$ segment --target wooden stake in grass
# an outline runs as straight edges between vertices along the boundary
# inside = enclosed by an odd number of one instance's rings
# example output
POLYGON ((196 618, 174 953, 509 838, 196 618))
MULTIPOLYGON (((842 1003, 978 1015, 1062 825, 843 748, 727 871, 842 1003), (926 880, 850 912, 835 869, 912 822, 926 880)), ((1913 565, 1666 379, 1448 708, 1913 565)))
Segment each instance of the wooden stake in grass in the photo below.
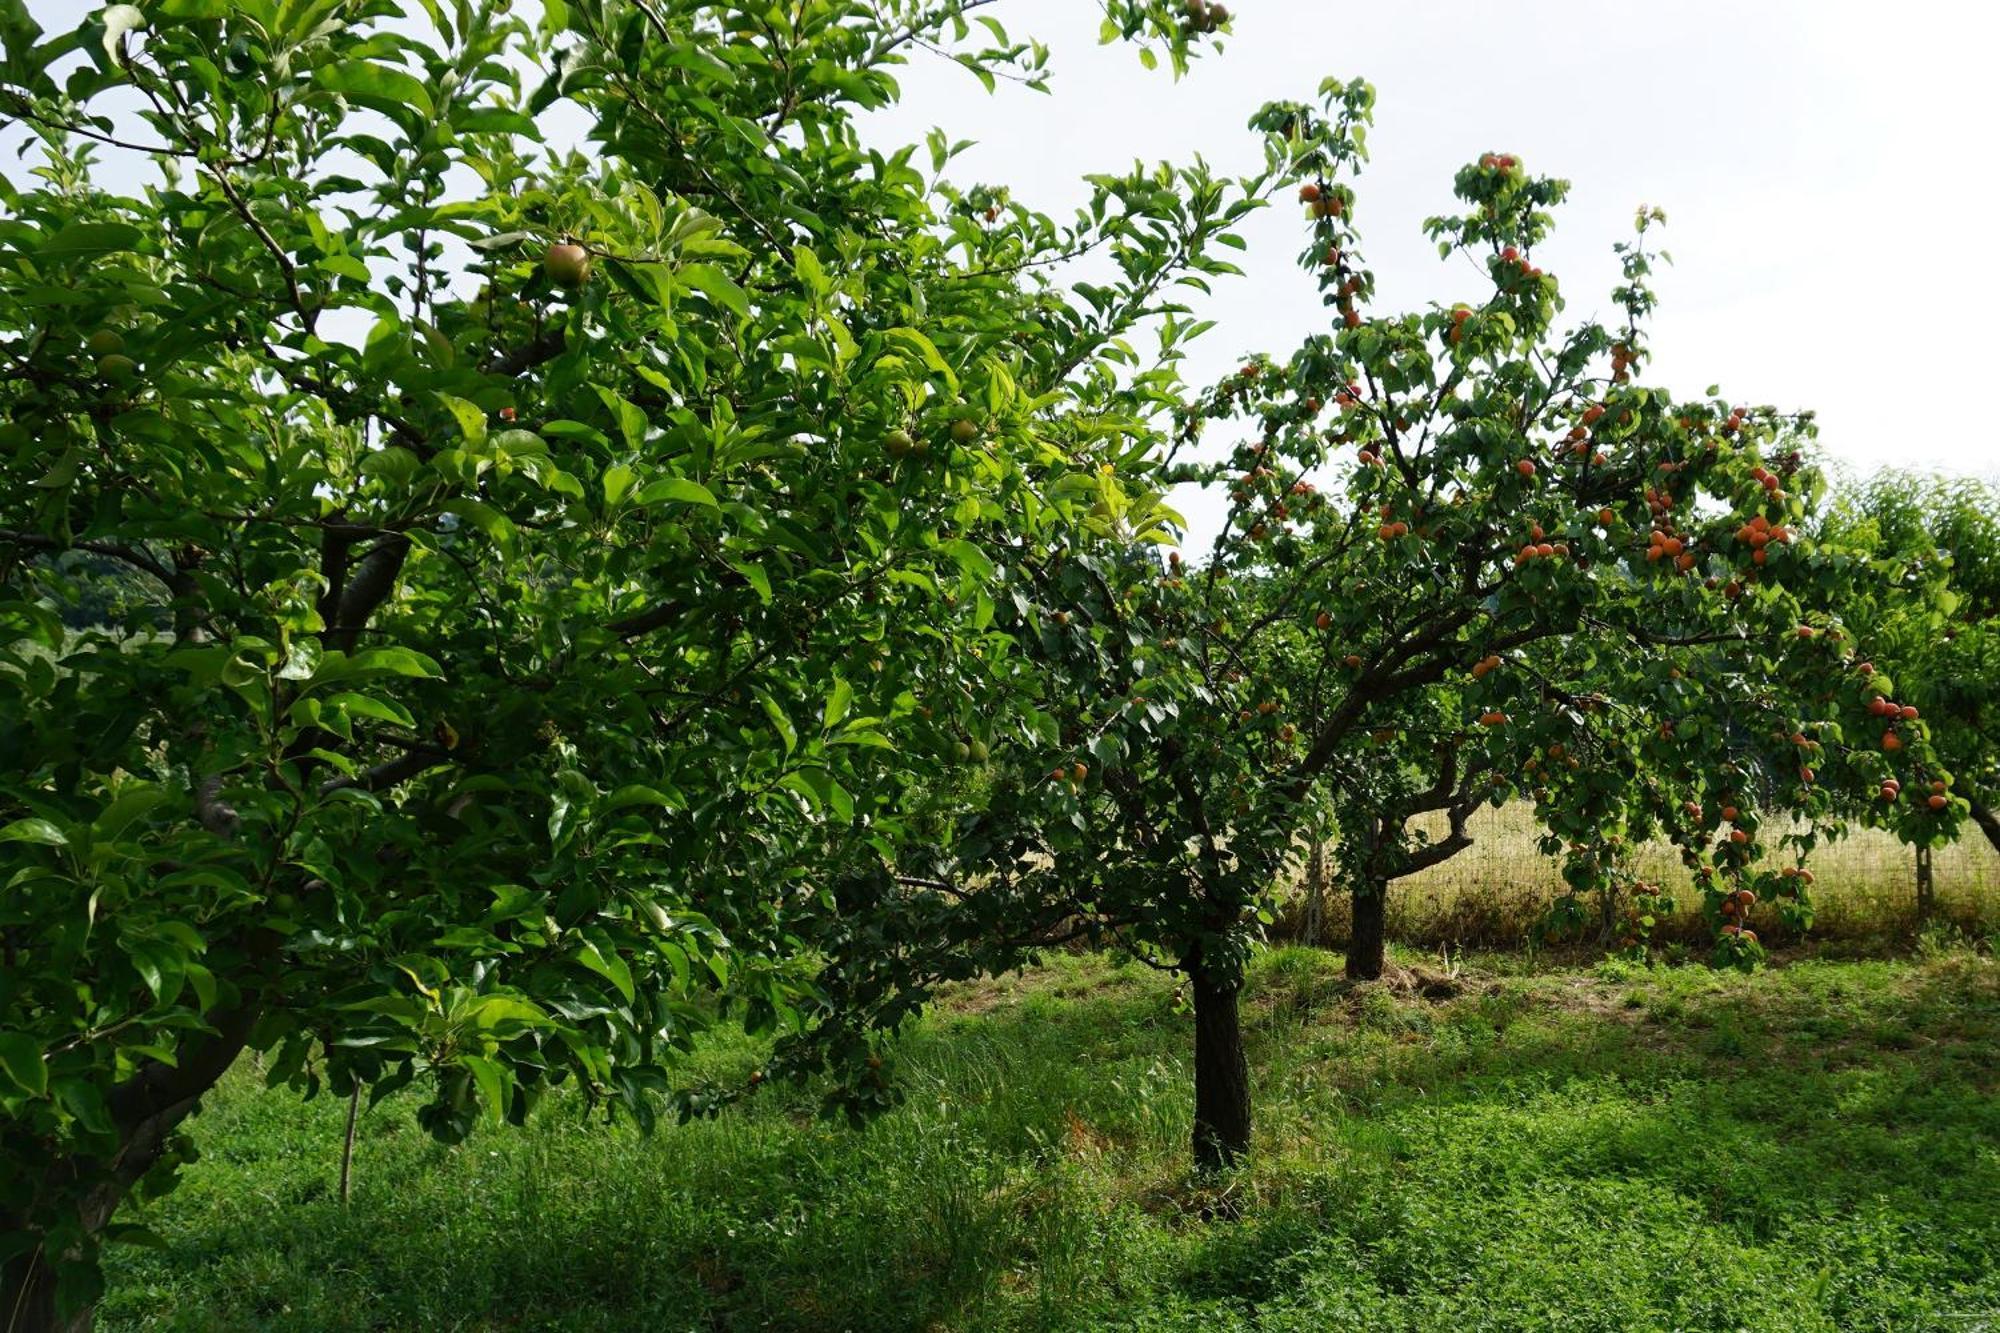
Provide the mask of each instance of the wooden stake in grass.
POLYGON ((1315 839, 1308 860, 1306 874, 1307 896, 1302 934, 1304 943, 1310 947, 1318 947, 1322 930, 1326 895, 1326 847, 1323 841, 1315 839))
POLYGON ((340 1201, 344 1207, 351 1200, 351 1168, 361 1096, 361 1084, 357 1081, 351 1094, 346 1120, 343 1145, 340 1163, 338 1191, 340 1201))

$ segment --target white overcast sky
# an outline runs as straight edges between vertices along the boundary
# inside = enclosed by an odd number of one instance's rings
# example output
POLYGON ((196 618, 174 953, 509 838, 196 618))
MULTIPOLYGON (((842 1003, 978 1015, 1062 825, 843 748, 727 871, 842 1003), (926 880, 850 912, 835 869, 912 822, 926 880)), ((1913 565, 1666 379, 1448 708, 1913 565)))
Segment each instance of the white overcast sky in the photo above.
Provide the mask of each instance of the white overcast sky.
MULTIPOLYGON (((1607 310, 1615 271, 1609 245, 1630 235, 1632 211, 1643 202, 1666 209, 1673 266, 1662 274, 1649 378, 1683 394, 1717 383, 1731 399, 1818 410, 1827 451, 1859 471, 1892 464, 2000 476, 2000 440, 1985 413, 1952 404, 1992 383, 1986 348, 2000 285, 1990 232, 2000 177, 1993 169, 1992 59, 2000 47, 2000 4, 1990 0, 1675 0, 1660 4, 1610 4, 1600 0, 1241 0, 1225 55, 1201 60, 1182 82, 1142 69, 1131 48, 1096 45, 1097 6, 1084 0, 1005 0, 987 12, 1053 46, 1052 95, 1005 86, 992 97, 950 63, 920 53, 904 72, 905 102, 866 127, 877 144, 914 140, 933 124, 979 144, 954 170, 961 183, 1011 184, 1020 200, 1060 216, 1083 197, 1082 174, 1200 153, 1220 170, 1251 170, 1258 149, 1245 121, 1268 98, 1310 99, 1322 76, 1367 77, 1380 94, 1357 214, 1386 311, 1472 296, 1470 271, 1441 263, 1420 230, 1422 218, 1448 208, 1455 167, 1485 151, 1507 151, 1575 185, 1540 264, 1562 277, 1572 316, 1607 310)), ((1301 236, 1295 207, 1278 206, 1253 220, 1244 277, 1221 282, 1202 313, 1218 320, 1189 369, 1206 380, 1253 349, 1282 355, 1323 318, 1312 283, 1292 265, 1301 236)), ((30 12, 53 29, 80 11, 78 0, 29 0, 30 12)))
MULTIPOLYGON (((1827 452, 1859 472, 1894 464, 2000 477, 2000 434, 1983 412, 1948 407, 1954 397, 1994 382, 1982 330, 2000 305, 2000 270, 1990 238, 2000 179, 1989 163, 1996 115, 1991 61, 2000 49, 2000 5, 1990 0, 1913 0, 1895 5, 1829 0, 1687 0, 1619 5, 1597 0, 1241 0, 1228 50, 1179 82, 1143 70, 1128 49, 1095 46, 1096 7, 1079 0, 1020 0, 993 10, 1054 46, 1052 96, 1005 88, 991 98, 941 60, 919 60, 904 78, 906 100, 890 119, 907 134, 934 122, 981 143, 958 173, 1007 184, 1040 207, 1077 202, 1081 173, 1199 152, 1218 167, 1255 164, 1246 118, 1266 99, 1310 99, 1321 77, 1368 78, 1380 94, 1356 215, 1386 311, 1475 296, 1465 267, 1441 263, 1419 225, 1450 206, 1453 171, 1484 151, 1508 151, 1575 187, 1538 262, 1562 278, 1571 316, 1608 311, 1616 272, 1610 244, 1630 236, 1633 211, 1644 202, 1667 210, 1660 241, 1675 260, 1659 277, 1650 379, 1686 395, 1718 383, 1733 400, 1817 409, 1827 452)), ((1206 380, 1254 349, 1283 354, 1325 318, 1309 279, 1292 265, 1302 237, 1296 208, 1277 206, 1255 219, 1243 278, 1219 284, 1206 313, 1217 320, 1189 371, 1206 380)), ((1199 534, 1210 506, 1187 505, 1199 534)))

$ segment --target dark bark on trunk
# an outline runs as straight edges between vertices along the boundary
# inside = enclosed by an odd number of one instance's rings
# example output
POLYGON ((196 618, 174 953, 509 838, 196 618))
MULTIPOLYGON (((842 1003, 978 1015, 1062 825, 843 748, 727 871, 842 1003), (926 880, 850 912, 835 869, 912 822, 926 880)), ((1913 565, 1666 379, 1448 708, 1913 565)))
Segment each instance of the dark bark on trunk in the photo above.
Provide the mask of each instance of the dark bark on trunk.
POLYGON ((1935 910, 1932 848, 1921 845, 1915 849, 1916 867, 1916 909, 1919 923, 1927 923, 1932 919, 1935 910))
POLYGON ((1972 817, 1982 830, 1996 851, 2000 851, 2000 817, 1993 809, 1977 798, 1971 798, 1970 803, 1970 810, 1972 817))
POLYGON ((1251 1108, 1247 1066, 1239 1013, 1240 978, 1215 978, 1195 957, 1188 969, 1195 1014, 1195 1102, 1193 1148, 1196 1169, 1206 1174, 1235 1166, 1250 1149, 1251 1108))
MULTIPOLYGON (((57 1273, 40 1245, 0 1269, 0 1333, 89 1333, 94 1324, 94 1305, 62 1317, 57 1309, 57 1273)), ((86 1230, 94 1234, 107 1225, 125 1189, 92 1191, 78 1207, 86 1230)), ((15 1218, 0 1219, 0 1234, 10 1238, 26 1229, 15 1218)), ((75 1170, 75 1163, 63 1163, 50 1172, 75 1170)))
POLYGON ((22 1256, 0 1268, 0 1329, 8 1333, 83 1333, 90 1328, 90 1317, 86 1312, 80 1322, 59 1320, 55 1307, 55 1276, 38 1251, 22 1256))
POLYGON ((1353 894, 1353 924, 1347 952, 1345 974, 1351 980, 1374 980, 1381 976, 1385 966, 1386 912, 1387 884, 1381 881, 1356 883, 1353 894))

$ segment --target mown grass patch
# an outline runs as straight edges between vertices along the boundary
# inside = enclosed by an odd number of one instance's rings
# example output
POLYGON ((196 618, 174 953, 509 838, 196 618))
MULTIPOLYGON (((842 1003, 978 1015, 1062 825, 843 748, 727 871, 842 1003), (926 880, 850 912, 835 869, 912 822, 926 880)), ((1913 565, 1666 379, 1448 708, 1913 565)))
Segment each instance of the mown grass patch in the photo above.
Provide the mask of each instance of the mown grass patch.
MULTIPOLYGON (((364 1116, 352 1206, 333 1197, 342 1106, 265 1091, 240 1070, 197 1124, 207 1155, 149 1219, 169 1247, 120 1254, 102 1323, 109 1329, 1750 1329, 1964 1328, 1965 1316, 2000 1311, 2000 965, 1966 950, 1905 961, 1799 961, 1750 976, 1606 963, 1593 970, 1511 974, 1474 966, 1432 994, 1341 981, 1336 956, 1289 948, 1258 960, 1246 1006, 1259 1113, 1255 1163, 1225 1184, 1188 1179, 1188 1029, 1170 977, 1092 957, 1061 957, 1036 974, 958 990, 902 1042, 893 1063, 908 1102, 861 1133, 815 1120, 810 1092, 771 1088, 719 1119, 641 1136, 557 1102, 520 1131, 483 1133, 453 1149, 426 1139, 399 1100, 364 1116)), ((702 1051, 696 1077, 744 1078, 760 1056, 753 1043, 719 1037, 702 1051)))

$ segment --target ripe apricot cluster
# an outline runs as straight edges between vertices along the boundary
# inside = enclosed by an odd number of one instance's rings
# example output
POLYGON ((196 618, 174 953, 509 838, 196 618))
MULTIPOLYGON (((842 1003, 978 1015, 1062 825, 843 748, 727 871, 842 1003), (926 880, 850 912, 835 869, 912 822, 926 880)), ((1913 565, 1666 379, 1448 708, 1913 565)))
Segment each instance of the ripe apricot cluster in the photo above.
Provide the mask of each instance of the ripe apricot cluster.
POLYGON ((1764 515, 1758 515, 1739 527, 1735 534, 1737 541, 1752 548, 1752 564, 1762 565, 1768 561, 1768 547, 1774 544, 1783 545, 1791 542, 1793 534, 1788 526, 1780 524, 1773 525, 1764 515))
MULTIPOLYGON (((1544 540, 1532 541, 1522 546, 1515 556, 1516 567, 1538 560, 1554 559, 1561 560, 1569 557, 1572 551, 1567 543, 1554 543, 1544 540)), ((1540 535, 1538 528, 1535 535, 1540 535)))
POLYGON ((1682 538, 1673 534, 1668 528, 1660 527, 1652 530, 1649 535, 1649 543, 1646 554, 1647 561, 1656 563, 1662 560, 1670 560, 1676 569, 1684 573, 1692 569, 1697 561, 1696 553, 1688 548, 1682 538))

